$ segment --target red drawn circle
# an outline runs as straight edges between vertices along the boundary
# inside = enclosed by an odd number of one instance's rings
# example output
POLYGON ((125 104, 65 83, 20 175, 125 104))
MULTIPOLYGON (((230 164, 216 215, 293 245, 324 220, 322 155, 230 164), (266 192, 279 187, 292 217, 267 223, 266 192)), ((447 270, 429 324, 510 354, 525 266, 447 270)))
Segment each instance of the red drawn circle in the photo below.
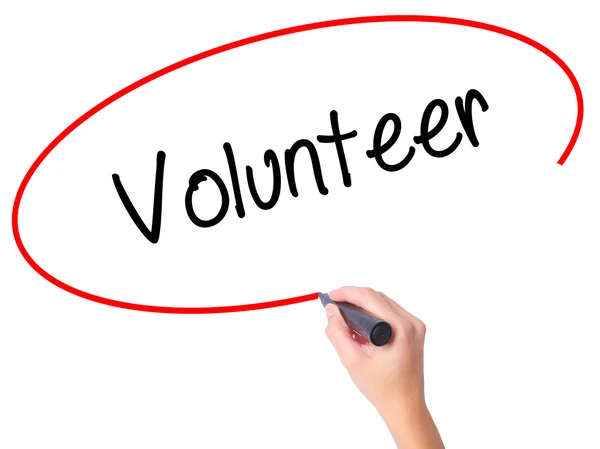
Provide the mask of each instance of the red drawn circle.
POLYGON ((464 19, 434 16, 408 15, 385 15, 340 19, 313 23, 286 28, 246 38, 208 50, 175 63, 153 73, 133 83, 109 97, 92 108, 72 123, 53 140, 37 158, 27 172, 18 189, 13 206, 12 217, 13 234, 19 251, 32 268, 41 276, 61 289, 88 300, 115 307, 148 312, 186 314, 226 313, 261 309, 294 304, 317 299, 317 293, 271 301, 249 304, 209 307, 168 307, 130 303, 102 297, 75 288, 55 278, 36 263, 23 245, 18 226, 19 209, 24 192, 32 176, 47 156, 58 144, 83 123, 115 101, 138 88, 169 73, 193 63, 227 51, 254 43, 287 35, 318 29, 364 23, 403 22, 440 23, 480 29, 500 34, 520 41, 538 50, 548 56, 565 72, 573 86, 577 100, 577 117, 575 127, 570 140, 558 162, 561 166, 568 158, 578 138, 583 120, 583 96, 577 79, 567 64, 548 48, 528 37, 510 30, 493 25, 464 19))

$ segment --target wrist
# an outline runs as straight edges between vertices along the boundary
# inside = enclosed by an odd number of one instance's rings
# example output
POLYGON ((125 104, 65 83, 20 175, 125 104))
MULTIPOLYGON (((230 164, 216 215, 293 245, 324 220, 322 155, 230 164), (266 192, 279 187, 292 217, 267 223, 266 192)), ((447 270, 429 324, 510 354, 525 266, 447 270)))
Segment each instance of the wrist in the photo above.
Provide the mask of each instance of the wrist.
POLYGON ((384 418, 388 416, 399 416, 420 414, 427 409, 425 401, 424 393, 422 388, 396 388, 394 389, 388 389, 387 394, 374 405, 378 411, 384 418))
POLYGON ((427 406, 423 395, 419 392, 415 392, 412 394, 406 394, 389 397, 383 402, 376 407, 379 413, 386 422, 391 421, 395 422, 402 421, 412 421, 421 419, 429 414, 427 406))
POLYGON ((412 397, 404 397, 398 400, 392 401, 377 409, 393 437, 398 447, 406 449, 443 449, 444 445, 423 397, 416 395, 412 397))

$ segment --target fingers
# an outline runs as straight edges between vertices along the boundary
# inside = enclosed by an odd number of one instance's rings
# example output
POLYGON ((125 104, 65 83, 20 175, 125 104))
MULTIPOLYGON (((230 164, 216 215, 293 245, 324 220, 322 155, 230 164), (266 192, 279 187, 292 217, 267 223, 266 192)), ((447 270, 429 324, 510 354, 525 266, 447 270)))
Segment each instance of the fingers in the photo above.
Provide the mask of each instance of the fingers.
POLYGON ((388 296, 382 292, 376 292, 380 295, 381 295, 384 300, 400 315, 411 321, 417 318, 414 316, 388 296))
POLYGON ((393 319, 393 316, 397 314, 387 301, 377 292, 371 288, 353 287, 342 287, 329 292, 329 296, 335 301, 343 301, 351 303, 367 311, 372 313, 382 319, 387 320, 393 319))
POLYGON ((326 334, 331 343, 338 354, 344 366, 347 368, 355 364, 362 356, 359 344, 353 339, 352 330, 348 327, 337 306, 333 304, 328 304, 325 310, 328 318, 328 322, 326 330, 326 334))
POLYGON ((384 299, 394 310, 394 311, 407 320, 413 325, 417 334, 424 336, 426 329, 425 325, 420 319, 413 315, 393 300, 388 296, 381 292, 378 292, 384 299))
POLYGON ((343 287, 332 291, 329 294, 334 301, 345 301, 356 305, 387 321, 395 328, 410 339, 415 335, 424 340, 426 329, 424 323, 382 292, 378 292, 370 288, 354 287, 343 287))

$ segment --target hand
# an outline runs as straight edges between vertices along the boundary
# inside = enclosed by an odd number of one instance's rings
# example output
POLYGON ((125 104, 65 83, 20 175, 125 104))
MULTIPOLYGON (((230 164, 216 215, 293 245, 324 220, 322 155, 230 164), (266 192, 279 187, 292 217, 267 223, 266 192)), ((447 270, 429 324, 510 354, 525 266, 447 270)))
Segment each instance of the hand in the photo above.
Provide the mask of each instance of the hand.
POLYGON ((343 287, 329 293, 330 298, 337 302, 344 301, 360 307, 389 323, 393 331, 392 338, 388 344, 382 347, 376 347, 348 327, 337 306, 330 304, 326 307, 328 322, 326 330, 327 335, 356 386, 375 407, 384 419, 399 446, 407 448, 443 448, 443 444, 425 404, 423 366, 423 351, 426 329, 424 323, 403 308, 386 295, 369 288, 351 287, 343 287))
POLYGON ((386 321, 392 326, 393 332, 391 341, 384 347, 375 347, 348 327, 339 310, 335 305, 328 305, 326 311, 328 318, 326 333, 357 387, 376 408, 385 407, 389 402, 424 401, 423 366, 423 350, 425 334, 425 326, 422 322, 384 294, 371 289, 355 287, 344 287, 328 293, 335 302, 345 301, 356 305, 386 321))

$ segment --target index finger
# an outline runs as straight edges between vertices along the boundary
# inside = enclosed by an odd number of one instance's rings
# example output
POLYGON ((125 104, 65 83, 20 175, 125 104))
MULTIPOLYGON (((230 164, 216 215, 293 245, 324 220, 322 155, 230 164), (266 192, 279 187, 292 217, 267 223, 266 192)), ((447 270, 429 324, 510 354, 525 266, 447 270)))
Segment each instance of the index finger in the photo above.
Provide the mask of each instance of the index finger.
POLYGON ((388 320, 393 319, 396 314, 395 312, 388 302, 377 292, 371 288, 356 287, 350 286, 345 286, 329 292, 329 296, 335 301, 337 302, 341 301, 350 303, 362 308, 382 319, 388 320))

